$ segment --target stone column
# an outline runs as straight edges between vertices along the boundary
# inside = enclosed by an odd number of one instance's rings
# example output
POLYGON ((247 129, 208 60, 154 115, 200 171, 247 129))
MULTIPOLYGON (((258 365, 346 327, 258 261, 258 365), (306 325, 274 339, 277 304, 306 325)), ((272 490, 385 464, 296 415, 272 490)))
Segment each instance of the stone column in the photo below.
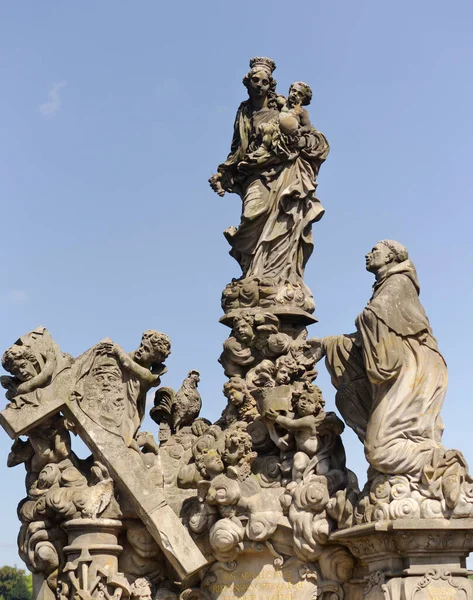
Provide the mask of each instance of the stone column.
POLYGON ((69 520, 63 526, 68 535, 68 545, 64 547, 65 563, 61 584, 65 589, 64 597, 73 598, 77 595, 84 599, 91 598, 99 585, 106 586, 117 579, 118 565, 118 558, 123 549, 118 543, 118 537, 123 528, 121 521, 113 519, 93 519, 85 518, 69 520))

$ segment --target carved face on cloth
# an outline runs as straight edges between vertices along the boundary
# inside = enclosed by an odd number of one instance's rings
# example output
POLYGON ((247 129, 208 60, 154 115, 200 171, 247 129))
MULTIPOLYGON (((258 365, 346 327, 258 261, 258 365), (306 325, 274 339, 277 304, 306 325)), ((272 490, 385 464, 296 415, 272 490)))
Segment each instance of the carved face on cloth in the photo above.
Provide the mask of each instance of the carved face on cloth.
POLYGON ((122 388, 122 375, 120 370, 114 363, 110 364, 102 363, 93 369, 87 386, 88 398, 93 397, 98 404, 105 404, 111 401, 114 405, 123 395, 122 388))
POLYGON ((125 407, 125 392, 123 382, 122 373, 116 362, 113 358, 106 356, 102 356, 97 359, 85 382, 84 395, 81 406, 86 413, 96 422, 106 429, 117 434, 123 422, 125 407))
POLYGON ((118 367, 112 364, 113 365, 99 365, 92 373, 94 380, 97 384, 96 389, 101 391, 104 394, 111 391, 117 391, 120 389, 121 379, 121 373, 118 367))

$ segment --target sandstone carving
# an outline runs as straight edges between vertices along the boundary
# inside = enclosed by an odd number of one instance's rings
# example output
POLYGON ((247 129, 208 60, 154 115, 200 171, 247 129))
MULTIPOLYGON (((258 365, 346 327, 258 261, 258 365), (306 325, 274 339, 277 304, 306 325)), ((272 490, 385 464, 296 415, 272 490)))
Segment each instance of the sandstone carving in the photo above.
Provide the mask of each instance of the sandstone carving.
POLYGON ((151 418, 160 425, 161 441, 168 438, 169 433, 175 433, 184 427, 192 425, 199 415, 202 407, 202 401, 197 388, 200 378, 199 372, 195 370, 191 370, 177 393, 170 388, 166 387, 160 388, 155 395, 154 406, 150 413, 151 418))
POLYGON ((404 245, 392 240, 382 240, 366 256, 366 268, 376 276, 372 298, 356 321, 357 331, 353 334, 326 338, 320 342, 319 357, 324 353, 336 392, 337 407, 347 423, 353 428, 364 445, 366 458, 370 464, 369 480, 362 494, 356 501, 352 524, 390 519, 415 518, 460 518, 472 516, 472 482, 465 459, 459 451, 445 449, 441 443, 443 424, 440 414, 447 386, 447 368, 419 299, 419 284, 415 268, 404 245))
POLYGON ((171 347, 167 334, 148 329, 135 352, 127 352, 107 337, 76 359, 61 351, 43 326, 21 337, 5 353, 1 364, 9 374, 0 378, 8 399, 0 421, 13 440, 8 466, 26 466, 26 495, 19 505, 19 554, 34 575, 35 600, 345 600, 376 600, 473 599, 473 586, 464 563, 473 545, 473 482, 462 454, 441 445, 443 426, 440 414, 447 385, 447 369, 420 301, 417 274, 404 246, 392 240, 381 240, 366 257, 366 268, 375 275, 373 295, 357 319, 354 333, 323 338, 308 338, 307 326, 316 322, 314 298, 302 278, 313 247, 312 226, 325 212, 315 194, 319 170, 330 149, 324 136, 312 124, 307 109, 313 93, 309 85, 300 81, 291 84, 287 98, 277 93, 273 60, 256 56, 243 80, 249 96, 238 108, 230 154, 209 182, 217 194, 237 193, 242 201, 241 224, 224 232, 243 274, 229 283, 222 294, 223 324, 230 328, 219 359, 226 378, 221 395, 222 413, 214 424, 201 416, 200 373, 191 369, 178 390, 160 386, 171 347), (367 483, 360 492, 356 475, 348 468, 342 437, 345 423, 329 409, 316 382, 319 362, 323 357, 336 390, 336 407, 363 444, 369 466, 367 483), (146 394, 157 387, 150 416, 159 427, 158 437, 141 429, 146 410, 146 394), (80 436, 92 454, 83 460, 74 453, 71 434, 80 436))
POLYGON ((306 109, 302 106, 309 104, 312 93, 309 86, 298 82, 291 87, 288 100, 277 94, 273 75, 276 65, 270 58, 255 57, 250 62, 250 70, 243 79, 249 98, 240 105, 237 112, 230 154, 210 180, 212 188, 221 196, 228 192, 238 193, 242 200, 242 215, 239 227, 229 227, 224 234, 231 247, 230 254, 238 261, 243 273, 242 279, 229 285, 224 292, 223 305, 225 310, 253 307, 274 307, 290 305, 311 313, 314 309, 312 294, 303 281, 304 268, 313 248, 311 228, 313 223, 323 217, 324 209, 315 195, 317 174, 329 151, 329 146, 323 134, 312 127, 306 109))

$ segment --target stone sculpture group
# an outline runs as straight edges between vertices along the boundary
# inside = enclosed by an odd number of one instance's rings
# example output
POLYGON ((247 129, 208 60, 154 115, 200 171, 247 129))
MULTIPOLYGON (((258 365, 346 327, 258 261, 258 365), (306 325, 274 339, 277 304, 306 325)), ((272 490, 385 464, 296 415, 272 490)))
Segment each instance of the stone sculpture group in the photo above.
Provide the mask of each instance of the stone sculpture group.
POLYGON ((322 339, 308 337, 307 326, 315 322, 313 295, 304 281, 304 270, 313 248, 312 227, 325 213, 316 193, 318 171, 330 151, 326 137, 312 125, 307 110, 313 92, 305 82, 292 83, 287 98, 277 92, 272 59, 256 57, 243 81, 250 97, 238 107, 230 153, 209 182, 218 195, 235 192, 242 200, 241 224, 224 232, 243 274, 228 284, 222 293, 223 323, 232 329, 219 359, 227 379, 222 393, 227 403, 215 424, 200 416, 199 371, 191 370, 178 391, 160 385, 171 346, 166 334, 146 330, 136 351, 129 353, 107 338, 76 359, 61 351, 44 326, 23 336, 6 351, 1 364, 10 375, 0 378, 8 401, 0 422, 14 440, 7 465, 26 465, 26 496, 19 504, 19 554, 34 575, 34 598, 49 600, 119 600, 260 599, 296 600, 460 599, 473 598, 465 561, 473 544, 473 482, 461 452, 443 447, 441 411, 447 384, 447 369, 419 298, 418 277, 404 245, 392 240, 380 240, 366 256, 366 268, 376 277, 371 298, 356 320, 356 332, 322 339), (367 484, 360 491, 355 474, 348 469, 341 435, 346 424, 354 430, 364 447, 369 466, 367 484), (315 382, 322 357, 336 389, 336 406, 343 419, 326 410, 322 392, 315 382), (141 430, 147 392, 157 387, 150 416, 159 426, 159 439, 141 430), (92 453, 88 459, 79 459, 72 450, 70 433, 80 436, 92 453))

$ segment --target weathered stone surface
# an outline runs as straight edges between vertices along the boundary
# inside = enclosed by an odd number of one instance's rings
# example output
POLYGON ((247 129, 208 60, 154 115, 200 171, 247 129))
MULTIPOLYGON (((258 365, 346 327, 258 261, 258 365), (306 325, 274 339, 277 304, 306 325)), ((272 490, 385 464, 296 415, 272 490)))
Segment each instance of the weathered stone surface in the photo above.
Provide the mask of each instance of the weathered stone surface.
POLYGON ((199 393, 197 389, 200 378, 199 372, 195 370, 191 370, 177 393, 170 388, 166 387, 160 388, 155 395, 154 406, 150 412, 150 416, 160 427, 160 432, 165 429, 169 429, 169 434, 174 434, 184 427, 191 425, 199 415, 202 407, 202 401, 199 393))
POLYGON ((376 276, 373 294, 366 308, 356 319, 357 332, 353 335, 323 340, 326 359, 335 387, 342 388, 337 397, 337 406, 347 421, 355 430, 364 443, 366 456, 372 467, 379 472, 394 475, 399 474, 416 476, 435 462, 443 426, 439 417, 447 386, 447 374, 445 362, 439 351, 428 320, 418 298, 419 284, 415 268, 408 256, 407 249, 397 242, 386 240, 378 243, 366 257, 366 268, 376 276), (353 362, 367 382, 363 388, 357 376, 355 391, 351 386, 350 375, 353 362))
MULTIPOLYGON (((47 471, 51 460, 59 465, 66 460, 70 462, 70 443, 64 443, 63 453, 57 457, 54 448, 47 448, 47 437, 41 445, 36 440, 38 431, 52 414, 63 413, 74 430, 88 446, 95 458, 105 466, 122 494, 126 495, 136 514, 143 522, 180 578, 184 578, 201 569, 207 562, 176 515, 166 503, 163 492, 152 475, 152 471, 160 471, 158 456, 149 461, 158 447, 138 432, 143 415, 145 395, 150 386, 159 384, 159 378, 165 369, 162 363, 169 353, 169 341, 164 334, 149 331, 144 334, 139 349, 130 355, 109 340, 105 340, 74 361, 70 359, 66 368, 55 377, 47 378, 46 388, 33 386, 20 401, 16 395, 2 414, 2 423, 11 435, 29 434, 32 448, 30 460, 34 459, 33 451, 38 454, 37 460, 41 463, 31 474, 38 479, 28 491, 31 497, 33 486, 46 493, 47 488, 58 486, 59 466, 50 475, 47 471), (146 455, 140 451, 140 446, 146 449, 146 455), (38 402, 29 401, 33 395, 38 402)), ((58 355, 50 350, 56 348, 47 332, 43 328, 40 349, 33 332, 25 337, 29 342, 27 348, 32 358, 43 350, 45 336, 50 340, 50 348, 45 353, 48 357, 58 355)), ((59 512, 68 517, 74 508, 83 513, 90 500, 90 488, 86 488, 89 498, 76 500, 70 494, 60 502, 67 505, 59 512)), ((21 374, 14 361, 26 361, 24 354, 10 350, 6 354, 5 365, 15 377, 21 374)), ((102 503, 91 513, 91 507, 84 513, 95 517, 105 509, 102 490, 102 503)), ((73 469, 75 480, 88 482, 72 464, 78 461, 74 457, 69 470, 73 469)), ((50 499, 55 509, 58 503, 57 490, 53 490, 56 495, 50 499)), ((31 359, 29 366, 32 371, 37 364, 31 359)), ((19 454, 18 442, 13 454, 19 454)), ((43 367, 48 368, 47 361, 43 367)))
POLYGON ((324 135, 312 126, 305 106, 309 105, 312 95, 311 87, 302 82, 292 83, 287 100, 276 92, 276 83, 272 75, 276 65, 270 58, 256 57, 250 61, 250 70, 243 79, 249 98, 240 105, 237 112, 230 154, 210 181, 212 188, 222 197, 226 192, 237 193, 242 199, 242 215, 239 228, 229 227, 224 234, 231 247, 230 253, 238 262, 242 270, 242 278, 229 284, 223 292, 222 305, 225 312, 254 307, 292 307, 311 314, 315 307, 312 295, 303 280, 304 269, 313 249, 311 227, 324 215, 324 209, 315 195, 317 174, 329 151, 329 145, 324 135))
POLYGON ((245 600, 255 599, 268 600, 272 598, 277 598, 281 600, 309 600, 315 596, 320 589, 318 582, 319 577, 313 565, 308 566, 297 559, 293 558, 284 563, 281 558, 274 554, 265 546, 255 545, 237 560, 229 564, 218 563, 211 567, 202 585, 203 589, 208 592, 208 597, 213 600, 228 600, 234 598, 245 600))
POLYGON ((126 494, 135 511, 176 571, 179 577, 185 578, 205 566, 206 561, 173 511, 167 504, 163 493, 149 476, 148 467, 140 458, 139 453, 125 446, 120 438, 96 426, 92 420, 79 410, 75 402, 68 402, 64 408, 66 416, 74 423, 80 436, 90 449, 107 467, 122 492, 126 494))
POLYGON ((473 483, 465 459, 459 451, 446 449, 441 443, 443 424, 440 414, 447 387, 447 370, 427 317, 419 300, 419 284, 415 268, 402 244, 392 240, 382 240, 366 256, 366 268, 376 276, 371 299, 356 321, 357 333, 320 339, 318 358, 324 355, 334 385, 337 389, 336 404, 345 420, 354 430, 363 443, 370 466, 368 484, 352 506, 352 500, 341 494, 333 506, 332 515, 340 514, 339 527, 381 520, 409 518, 463 518, 473 516, 473 483))
POLYGON ((467 579, 466 558, 473 545, 473 481, 461 453, 443 448, 440 412, 447 383, 446 367, 420 301, 417 275, 406 250, 400 243, 384 239, 366 256, 366 266, 376 277, 373 296, 357 320, 354 334, 318 339, 308 337, 306 326, 315 322, 313 297, 302 278, 312 247, 312 226, 325 212, 315 194, 317 174, 330 149, 324 136, 312 126, 306 108, 313 92, 303 81, 291 85, 287 99, 277 93, 272 59, 256 57, 243 81, 250 97, 238 109, 230 155, 209 182, 216 193, 235 192, 242 198, 242 222, 224 232, 243 275, 226 286, 222 297, 223 323, 231 328, 219 360, 227 378, 222 395, 224 410, 215 424, 200 416, 199 372, 192 369, 177 391, 165 386, 157 389, 150 415, 159 426, 159 444, 151 433, 141 431, 148 390, 159 385, 171 344, 165 334, 151 330, 144 333, 138 350, 128 353, 107 338, 76 359, 62 352, 43 327, 20 338, 3 356, 3 367, 11 374, 1 378, 8 402, 0 421, 14 441, 7 465, 26 465, 26 497, 19 504, 19 554, 34 575, 35 600, 219 600, 235 598, 250 600, 412 600, 473 598, 472 583, 467 579), (326 411, 322 390, 316 385, 317 364, 324 355, 337 393, 337 408, 364 445, 369 465, 368 482, 361 492, 355 474, 348 469, 341 437, 345 426, 335 413, 326 411), (71 447, 71 432, 80 436, 92 453, 86 460, 77 458, 71 447))
POLYGON ((473 548, 473 519, 440 520, 434 519, 405 519, 396 521, 380 521, 367 525, 356 526, 346 530, 333 533, 330 539, 338 544, 346 545, 359 560, 356 576, 365 579, 364 597, 373 600, 381 599, 396 600, 402 598, 412 600, 437 598, 457 600, 471 598, 473 593, 473 581, 467 579, 466 558, 473 548))

